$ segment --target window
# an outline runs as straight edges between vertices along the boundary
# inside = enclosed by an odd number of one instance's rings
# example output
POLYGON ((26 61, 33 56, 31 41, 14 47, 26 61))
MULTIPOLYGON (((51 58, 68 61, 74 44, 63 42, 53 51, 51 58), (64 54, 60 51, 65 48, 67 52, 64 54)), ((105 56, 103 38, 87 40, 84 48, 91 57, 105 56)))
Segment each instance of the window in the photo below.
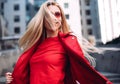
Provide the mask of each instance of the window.
POLYGON ((4 15, 4 12, 2 10, 1 15, 5 16, 4 15))
POLYGON ((85 0, 85 3, 88 7, 90 4, 90 0, 85 0))
POLYGON ((81 25, 83 25, 83 20, 81 18, 81 25))
POLYGON ((81 0, 79 0, 79 4, 81 5, 81 0))
POLYGON ((14 29, 14 33, 17 34, 21 33, 20 32, 20 27, 15 27, 14 29))
POLYGON ((1 9, 4 9, 4 3, 2 1, 1 5, 1 9))
POLYGON ((90 15, 91 13, 91 11, 89 10, 84 11, 86 12, 86 15, 90 15))
POLYGON ((14 6, 14 10, 17 11, 20 9, 19 4, 15 4, 14 6))
POLYGON ((92 35, 93 34, 92 29, 88 29, 88 31, 87 29, 88 35, 92 35))
POLYGON ((35 6, 34 8, 36 12, 37 11, 39 10, 39 6, 35 6))
POLYGON ((68 3, 64 3, 64 8, 68 8, 69 6, 69 4, 68 3))
POLYGON ((82 10, 80 10, 80 15, 82 15, 82 10))
POLYGON ((82 35, 84 35, 84 31, 82 27, 81 33, 82 31, 82 35))
POLYGON ((69 19, 69 14, 64 15, 66 16, 66 19, 69 19))
POLYGON ((87 25, 91 25, 92 23, 91 19, 87 19, 87 25))
POLYGON ((14 18, 14 22, 20 22, 20 16, 16 15, 14 18))
POLYGON ((30 10, 29 5, 28 3, 26 6, 26 10, 29 11, 30 10))

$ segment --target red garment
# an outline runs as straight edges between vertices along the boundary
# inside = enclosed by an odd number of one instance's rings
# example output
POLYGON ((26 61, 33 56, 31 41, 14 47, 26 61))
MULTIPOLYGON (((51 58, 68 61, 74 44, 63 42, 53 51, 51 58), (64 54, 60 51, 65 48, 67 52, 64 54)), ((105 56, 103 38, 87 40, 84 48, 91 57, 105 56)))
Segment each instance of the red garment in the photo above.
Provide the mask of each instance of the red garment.
MULTIPOLYGON (((60 34, 59 32, 59 38, 66 51, 69 58, 70 64, 70 68, 71 76, 74 81, 76 80, 81 84, 112 84, 112 82, 111 82, 105 77, 95 70, 89 63, 84 56, 82 51, 78 43, 77 38, 73 35, 68 34, 70 33, 66 34, 60 34)), ((75 84, 77 83, 72 83, 70 82, 72 81, 68 80, 69 76, 66 81, 68 82, 64 84, 75 84)))
MULTIPOLYGON (((76 84, 76 80, 82 84, 112 84, 108 79, 100 74, 91 66, 90 65, 86 59, 85 59, 81 49, 79 45, 78 44, 76 37, 72 35, 68 34, 59 34, 59 39, 67 54, 66 56, 67 56, 69 60, 67 62, 67 67, 66 65, 64 76, 65 74, 64 83, 65 84, 76 84)), ((14 79, 13 80, 11 84, 30 84, 29 81, 29 79, 31 71, 29 73, 30 68, 29 61, 35 52, 37 48, 39 42, 37 43, 31 48, 27 51, 22 54, 19 59, 15 67, 12 75, 14 79)), ((38 82, 36 82, 36 84, 41 84, 38 82)), ((58 74, 57 72, 56 76, 58 74)), ((47 78, 46 80, 48 80, 47 78)), ((49 82, 48 84, 50 84, 49 82)), ((31 82, 31 79, 30 80, 31 82)))
POLYGON ((52 37, 45 39, 39 46, 35 53, 34 54, 31 58, 30 63, 30 84, 64 84, 65 70, 66 62, 66 58, 65 51, 63 47, 60 42, 58 37, 52 37))

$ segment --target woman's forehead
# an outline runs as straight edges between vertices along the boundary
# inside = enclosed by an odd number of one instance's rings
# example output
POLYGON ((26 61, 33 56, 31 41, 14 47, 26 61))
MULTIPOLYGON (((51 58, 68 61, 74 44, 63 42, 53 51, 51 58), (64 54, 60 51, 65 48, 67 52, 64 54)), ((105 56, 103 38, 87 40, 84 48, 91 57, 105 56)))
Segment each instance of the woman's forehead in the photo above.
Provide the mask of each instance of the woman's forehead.
POLYGON ((55 11, 60 12, 60 11, 59 7, 58 7, 54 5, 50 5, 49 7, 48 5, 48 9, 53 12, 55 11))

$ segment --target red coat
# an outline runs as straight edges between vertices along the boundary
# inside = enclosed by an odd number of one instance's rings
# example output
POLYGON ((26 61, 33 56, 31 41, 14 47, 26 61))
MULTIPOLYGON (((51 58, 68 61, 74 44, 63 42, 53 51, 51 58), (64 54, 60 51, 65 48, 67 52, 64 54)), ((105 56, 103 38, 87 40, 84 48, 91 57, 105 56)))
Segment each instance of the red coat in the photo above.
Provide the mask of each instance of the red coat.
MULTIPOLYGON (((65 84, 77 84, 76 81, 76 80, 82 84, 89 84, 87 83, 92 84, 112 84, 112 82, 111 82, 105 77, 96 71, 89 63, 84 56, 81 49, 75 36, 68 34, 60 34, 59 32, 59 36, 58 34, 61 43, 64 47, 67 53, 67 55, 69 59, 69 65, 66 67, 68 67, 66 71, 65 80, 65 84)), ((13 80, 11 84, 29 84, 29 60, 34 53, 36 48, 38 44, 36 43, 33 47, 28 50, 21 55, 17 62, 12 75, 14 79, 13 80)))

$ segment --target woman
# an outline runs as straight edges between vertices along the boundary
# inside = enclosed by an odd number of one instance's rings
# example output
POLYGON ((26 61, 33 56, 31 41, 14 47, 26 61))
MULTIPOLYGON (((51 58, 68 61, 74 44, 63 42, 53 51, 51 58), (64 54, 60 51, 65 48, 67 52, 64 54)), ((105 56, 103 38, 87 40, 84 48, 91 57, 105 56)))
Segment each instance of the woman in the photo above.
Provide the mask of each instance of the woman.
MULTIPOLYGON (((23 36, 19 41, 20 43, 20 47, 23 48, 23 53, 18 60, 15 66, 13 73, 6 73, 6 75, 7 83, 14 84, 78 84, 76 83, 85 84, 112 84, 109 80, 97 72, 90 64, 94 65, 94 59, 86 53, 90 50, 88 49, 94 49, 95 48, 89 45, 89 47, 82 45, 80 46, 77 40, 77 37, 71 33, 70 34, 70 30, 68 27, 63 11, 59 5, 55 2, 50 2, 48 1, 43 4, 38 12, 28 25, 28 28, 26 32, 23 36), (84 58, 83 51, 85 55, 85 57, 84 58)), ((84 44, 88 44, 85 41, 84 44)))

